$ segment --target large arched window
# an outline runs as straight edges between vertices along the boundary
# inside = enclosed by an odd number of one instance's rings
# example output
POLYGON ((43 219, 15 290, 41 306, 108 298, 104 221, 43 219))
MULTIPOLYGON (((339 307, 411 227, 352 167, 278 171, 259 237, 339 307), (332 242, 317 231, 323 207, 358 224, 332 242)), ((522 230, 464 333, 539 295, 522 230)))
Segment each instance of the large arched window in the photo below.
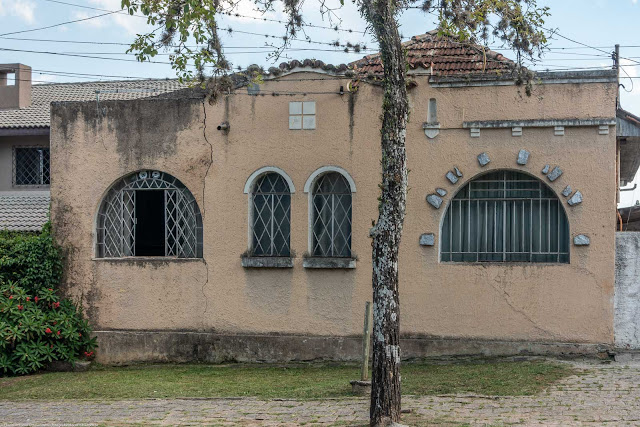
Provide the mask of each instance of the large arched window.
POLYGON ((200 211, 191 192, 175 177, 160 171, 143 170, 126 176, 115 183, 107 192, 100 206, 97 221, 97 241, 96 254, 99 258, 139 256, 159 256, 189 258, 202 258, 202 221, 200 211))
POLYGON ((569 226, 566 214, 560 200, 550 188, 537 178, 516 171, 496 171, 481 176, 471 181, 459 191, 450 203, 443 220, 441 235, 441 260, 447 262, 544 262, 569 263, 569 226))
POLYGON ((290 242, 291 207, 291 189, 286 179, 280 174, 276 172, 269 172, 258 177, 251 191, 251 256, 270 256, 287 257, 291 255, 290 242))
POLYGON ((312 255, 318 257, 352 257, 351 247, 352 225, 352 185, 344 175, 338 172, 327 172, 317 177, 313 184, 311 206, 311 230, 312 234, 311 243, 312 255))

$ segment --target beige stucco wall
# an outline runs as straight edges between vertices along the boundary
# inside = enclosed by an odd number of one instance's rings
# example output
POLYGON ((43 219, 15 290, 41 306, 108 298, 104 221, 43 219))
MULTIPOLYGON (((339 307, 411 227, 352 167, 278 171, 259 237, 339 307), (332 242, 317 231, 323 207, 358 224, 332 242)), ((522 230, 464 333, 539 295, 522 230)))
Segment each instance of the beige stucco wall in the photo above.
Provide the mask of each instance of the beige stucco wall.
MULTIPOLYGON (((248 96, 244 88, 212 105, 196 100, 143 100, 128 102, 104 102, 104 115, 96 117, 95 103, 56 104, 52 111, 52 215, 57 239, 67 252, 66 286, 69 294, 83 301, 95 329, 140 329, 199 330, 229 333, 285 333, 319 335, 352 335, 360 332, 364 302, 371 299, 370 227, 377 214, 381 88, 363 83, 356 95, 335 93, 347 80, 299 80, 320 77, 313 73, 299 73, 261 86, 262 96, 248 96), (115 179, 142 168, 162 170, 179 178, 194 194, 204 216, 204 260, 94 259, 94 223, 100 199, 115 179), (308 195, 302 191, 306 180, 316 169, 328 165, 343 167, 353 177, 357 190, 353 198, 353 252, 359 258, 354 270, 310 270, 302 267, 302 256, 308 249, 308 195), (296 255, 293 269, 244 269, 239 258, 247 248, 248 200, 242 189, 251 173, 264 166, 278 166, 292 178, 296 190, 292 198, 291 246, 296 255), (296 100, 316 100, 317 130, 294 131, 288 130, 288 102, 296 100), (215 126, 228 119, 231 129, 226 135, 215 126), (293 95, 274 96, 273 91, 301 92, 293 95)), ((407 133, 410 189, 400 259, 401 329, 407 335, 602 343, 613 343, 613 314, 615 182, 615 132, 599 136, 597 127, 567 128, 565 137, 554 136, 553 128, 525 128, 522 137, 512 137, 510 129, 482 130, 480 138, 471 138, 469 130, 461 129, 463 121, 480 120, 595 118, 614 117, 616 83, 571 84, 538 86, 530 98, 513 86, 458 88, 432 88, 422 76, 411 93, 412 112, 407 133), (437 235, 445 207, 435 211, 424 199, 438 187, 447 189, 446 203, 474 174, 498 168, 520 169, 547 181, 563 201, 573 234, 589 234, 591 246, 571 248, 571 264, 440 264, 437 247, 419 247, 418 236, 429 231, 437 235), (426 139, 423 129, 429 98, 436 98, 442 131, 434 140, 426 139), (582 192, 585 202, 571 209, 560 193, 567 184, 582 192), (539 172, 545 164, 559 165, 565 173, 552 184, 539 172), (457 165, 465 176, 455 187, 445 179, 445 173, 457 165), (516 166, 516 156, 522 147, 532 152, 528 166, 516 166), (476 156, 487 151, 492 163, 480 169, 476 156)))

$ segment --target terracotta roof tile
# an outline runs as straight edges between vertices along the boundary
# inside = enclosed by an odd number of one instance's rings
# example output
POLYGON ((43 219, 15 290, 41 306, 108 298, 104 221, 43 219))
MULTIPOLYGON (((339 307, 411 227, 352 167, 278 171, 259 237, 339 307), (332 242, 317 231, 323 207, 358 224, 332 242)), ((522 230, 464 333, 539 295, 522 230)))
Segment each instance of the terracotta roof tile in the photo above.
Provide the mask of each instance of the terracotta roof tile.
MULTIPOLYGON (((514 62, 500 54, 489 50, 484 51, 481 46, 457 42, 448 37, 438 36, 437 32, 433 31, 422 35, 415 36, 409 41, 402 44, 407 50, 407 60, 411 70, 431 70, 432 75, 444 76, 478 74, 497 73, 509 72, 514 67, 514 62)), ((379 54, 372 54, 350 64, 359 76, 365 76, 370 74, 379 75, 384 72, 379 54)))

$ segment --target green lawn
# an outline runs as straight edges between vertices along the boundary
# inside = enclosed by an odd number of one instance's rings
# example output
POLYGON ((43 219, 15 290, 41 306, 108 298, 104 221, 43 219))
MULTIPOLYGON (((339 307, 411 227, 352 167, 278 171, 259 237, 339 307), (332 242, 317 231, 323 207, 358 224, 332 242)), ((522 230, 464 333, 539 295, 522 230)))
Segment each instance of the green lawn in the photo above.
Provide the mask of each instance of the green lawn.
MULTIPOLYGON (((0 400, 34 399, 120 399, 195 397, 228 397, 249 396, 261 398, 322 398, 351 396, 349 380, 359 379, 359 368, 354 365, 330 365, 313 364, 285 366, 236 364, 238 365, 143 365, 127 367, 95 367, 84 373, 44 373, 24 377, 0 378, 0 400)), ((406 363, 402 365, 403 395, 423 395, 465 393, 489 395, 528 395, 537 393, 556 381, 576 372, 565 365, 537 362, 506 362, 435 365, 422 363, 406 363)))

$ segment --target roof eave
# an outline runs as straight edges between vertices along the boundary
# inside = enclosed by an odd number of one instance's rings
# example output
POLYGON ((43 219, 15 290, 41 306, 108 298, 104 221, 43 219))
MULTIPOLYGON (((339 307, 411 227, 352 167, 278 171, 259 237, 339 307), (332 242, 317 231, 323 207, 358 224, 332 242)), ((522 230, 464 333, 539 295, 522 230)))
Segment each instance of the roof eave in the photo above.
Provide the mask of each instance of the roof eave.
POLYGON ((50 131, 50 126, 33 126, 31 127, 0 127, 0 136, 28 136, 49 135, 50 131))
MULTIPOLYGON (((493 86, 516 85, 515 80, 513 75, 507 71, 503 73, 487 73, 463 74, 444 76, 433 76, 430 80, 430 84, 435 87, 452 87, 475 86, 493 86)), ((585 71, 555 72, 536 72, 534 79, 542 84, 573 84, 596 83, 617 83, 617 75, 615 70, 583 70, 585 71)))

